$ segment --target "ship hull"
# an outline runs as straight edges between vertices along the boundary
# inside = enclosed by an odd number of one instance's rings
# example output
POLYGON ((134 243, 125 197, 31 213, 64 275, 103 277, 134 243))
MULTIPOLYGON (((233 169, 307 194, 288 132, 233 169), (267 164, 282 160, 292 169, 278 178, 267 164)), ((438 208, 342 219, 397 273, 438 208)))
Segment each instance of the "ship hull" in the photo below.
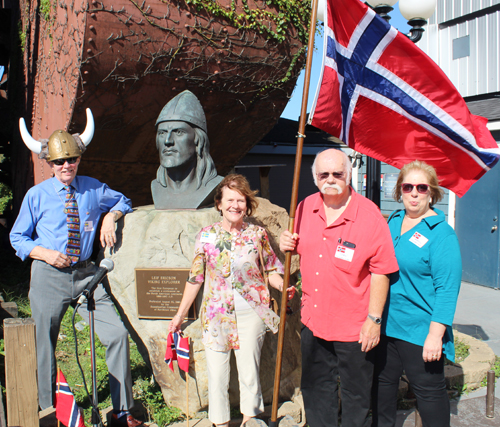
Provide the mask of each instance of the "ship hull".
MULTIPOLYGON (((188 88, 200 99, 206 113, 211 150, 219 174, 225 174, 273 127, 288 102, 304 60, 305 42, 303 35, 307 22, 302 26, 290 25, 280 41, 275 37, 281 33, 276 18, 280 12, 278 6, 269 6, 262 0, 235 1, 221 0, 211 2, 229 13, 221 17, 182 1, 123 0, 87 1, 76 0, 63 6, 62 1, 47 19, 37 18, 36 2, 21 1, 24 31, 27 35, 25 62, 28 114, 26 118, 31 114, 31 132, 36 139, 46 138, 56 129, 67 129, 71 132, 82 132, 85 126, 85 108, 91 108, 96 122, 95 136, 83 157, 78 173, 95 177, 131 198, 135 206, 151 204, 150 182, 155 178, 159 160, 155 144, 155 121, 163 106, 176 95, 188 88), (256 16, 261 26, 252 27, 251 16, 256 16)), ((35 183, 50 177, 50 169, 34 156, 35 183)))

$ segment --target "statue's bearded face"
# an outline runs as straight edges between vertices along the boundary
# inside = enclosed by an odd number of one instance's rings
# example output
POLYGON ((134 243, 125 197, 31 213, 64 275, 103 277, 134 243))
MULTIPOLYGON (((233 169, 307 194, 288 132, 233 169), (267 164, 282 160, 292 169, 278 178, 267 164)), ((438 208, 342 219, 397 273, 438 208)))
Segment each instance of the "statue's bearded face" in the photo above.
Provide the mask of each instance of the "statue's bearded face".
POLYGON ((185 122, 179 121, 169 121, 158 124, 156 138, 156 144, 159 151, 160 161, 161 165, 166 168, 174 168, 182 166, 192 161, 196 156, 195 131, 191 125, 185 122))

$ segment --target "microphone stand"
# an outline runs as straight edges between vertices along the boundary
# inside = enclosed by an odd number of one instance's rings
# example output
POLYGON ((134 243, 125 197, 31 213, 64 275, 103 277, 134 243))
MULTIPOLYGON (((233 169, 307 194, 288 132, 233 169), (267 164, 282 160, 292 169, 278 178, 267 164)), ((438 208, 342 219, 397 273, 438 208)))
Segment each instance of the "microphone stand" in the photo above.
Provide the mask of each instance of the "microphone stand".
MULTIPOLYGON (((94 292, 107 274, 108 272, 113 271, 114 263, 110 260, 105 259, 101 261, 100 265, 92 279, 79 297, 76 309, 87 299, 87 310, 89 314, 90 337, 91 351, 92 390, 92 399, 89 398, 93 409, 92 412, 91 422, 94 427, 98 427, 102 425, 101 418, 99 414, 98 405, 97 374, 95 335, 95 318, 94 314, 96 307, 94 292)), ((79 363, 80 369, 82 373, 82 377, 85 384, 85 376, 79 363)), ((86 384, 85 389, 86 389, 88 395, 89 394, 86 384)))
MULTIPOLYGON (((91 401, 92 407, 92 413, 91 420, 93 427, 99 427, 103 425, 99 414, 98 405, 97 375, 95 336, 95 318, 94 314, 96 307, 94 293, 98 286, 94 286, 93 289, 85 289, 80 296, 75 310, 83 303, 85 298, 87 301, 87 310, 89 314, 90 343, 91 349, 91 360, 92 382, 92 397, 91 401)), ((88 394, 88 389, 86 387, 87 392, 88 394)))
POLYGON ((95 340, 95 331, 94 312, 96 307, 95 304, 94 292, 86 294, 87 302, 87 309, 89 313, 90 338, 91 348, 91 360, 92 382, 92 398, 93 406, 91 422, 94 427, 98 427, 101 423, 100 417, 98 412, 98 402, 97 379, 97 367, 96 363, 95 340))

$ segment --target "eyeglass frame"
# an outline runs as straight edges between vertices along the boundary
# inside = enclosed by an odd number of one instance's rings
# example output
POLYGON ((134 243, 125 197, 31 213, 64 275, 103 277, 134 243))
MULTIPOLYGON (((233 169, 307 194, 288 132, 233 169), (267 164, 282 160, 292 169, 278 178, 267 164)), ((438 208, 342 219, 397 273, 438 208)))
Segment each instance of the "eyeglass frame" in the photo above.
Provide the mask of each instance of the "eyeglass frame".
POLYGON ((402 193, 408 194, 412 192, 415 187, 416 187, 418 193, 421 194, 426 194, 429 192, 430 186, 429 184, 416 184, 406 183, 402 183, 401 186, 402 193), (405 190, 404 186, 411 186, 411 189, 407 190, 405 190), (422 187, 425 187, 425 190, 422 189, 422 187))
POLYGON ((343 172, 326 172, 316 173, 316 175, 319 181, 323 181, 328 179, 331 174, 335 180, 343 180, 347 175, 345 171, 341 171, 343 172), (321 176, 324 175, 324 177, 321 176))
POLYGON ((72 165, 78 162, 79 156, 76 157, 74 157, 62 159, 57 159, 50 161, 53 163, 58 166, 63 166, 67 161, 68 163, 68 164, 72 165))

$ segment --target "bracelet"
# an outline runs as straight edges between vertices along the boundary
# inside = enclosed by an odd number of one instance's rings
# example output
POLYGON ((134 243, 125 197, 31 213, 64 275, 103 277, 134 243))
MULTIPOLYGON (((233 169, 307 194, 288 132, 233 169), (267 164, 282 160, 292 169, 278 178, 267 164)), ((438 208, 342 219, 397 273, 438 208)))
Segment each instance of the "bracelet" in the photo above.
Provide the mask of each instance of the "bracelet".
POLYGON ((184 319, 184 318, 177 314, 175 315, 173 316, 176 317, 177 317, 182 320, 181 321, 185 320, 184 319))

